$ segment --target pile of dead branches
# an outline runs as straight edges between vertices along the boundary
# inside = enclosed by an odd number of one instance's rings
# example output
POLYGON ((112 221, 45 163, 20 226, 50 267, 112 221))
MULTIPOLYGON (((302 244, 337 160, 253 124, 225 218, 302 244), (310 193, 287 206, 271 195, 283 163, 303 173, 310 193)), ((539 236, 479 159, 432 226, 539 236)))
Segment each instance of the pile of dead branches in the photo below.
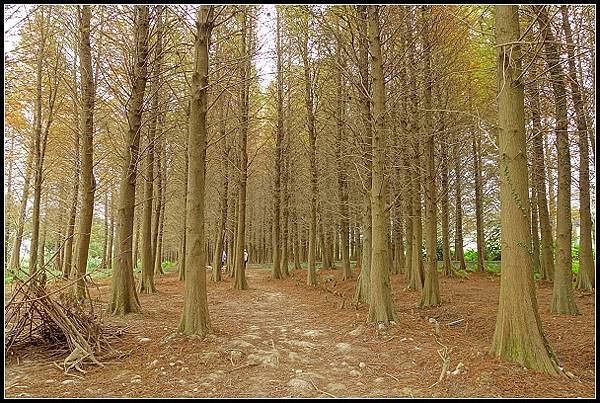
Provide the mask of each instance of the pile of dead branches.
POLYGON ((41 276, 44 276, 38 272, 21 281, 17 282, 10 299, 5 305, 5 350, 8 355, 32 346, 43 346, 56 353, 67 355, 63 362, 62 368, 66 372, 73 368, 85 373, 81 366, 85 364, 103 365, 97 358, 100 353, 113 352, 110 344, 122 334, 122 329, 102 324, 102 318, 95 313, 93 300, 78 301, 72 291, 77 278, 50 290, 41 276))

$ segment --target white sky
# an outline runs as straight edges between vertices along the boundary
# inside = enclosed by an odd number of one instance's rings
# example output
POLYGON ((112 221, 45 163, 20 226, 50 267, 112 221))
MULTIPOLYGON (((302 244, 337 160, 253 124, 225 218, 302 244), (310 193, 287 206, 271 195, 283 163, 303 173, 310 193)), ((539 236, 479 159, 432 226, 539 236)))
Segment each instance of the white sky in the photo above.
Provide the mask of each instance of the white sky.
POLYGON ((276 29, 276 12, 275 5, 271 4, 266 4, 261 7, 258 17, 257 37, 258 41, 259 52, 256 59, 257 70, 259 74, 259 83, 262 89, 266 89, 271 81, 275 76, 276 70, 275 51, 276 29))

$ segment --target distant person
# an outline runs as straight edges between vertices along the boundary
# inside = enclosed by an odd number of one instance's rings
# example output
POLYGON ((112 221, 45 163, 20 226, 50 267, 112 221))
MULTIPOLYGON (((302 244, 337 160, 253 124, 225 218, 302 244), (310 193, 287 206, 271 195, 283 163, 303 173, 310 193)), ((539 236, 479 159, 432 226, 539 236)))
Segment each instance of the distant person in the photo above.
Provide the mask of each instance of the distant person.
POLYGON ((226 251, 224 250, 222 251, 221 260, 221 265, 220 267, 222 271, 224 267, 226 262, 227 256, 226 251))
POLYGON ((248 257, 249 257, 248 253, 246 249, 244 249, 244 269, 248 268, 247 267, 248 257))

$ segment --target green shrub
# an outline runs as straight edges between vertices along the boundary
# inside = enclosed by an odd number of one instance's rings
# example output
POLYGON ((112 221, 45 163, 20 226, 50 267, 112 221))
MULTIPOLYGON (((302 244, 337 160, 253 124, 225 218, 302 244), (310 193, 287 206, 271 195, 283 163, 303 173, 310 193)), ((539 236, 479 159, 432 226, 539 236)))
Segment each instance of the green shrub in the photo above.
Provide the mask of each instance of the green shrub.
POLYGON ((573 260, 572 263, 572 272, 575 274, 577 274, 579 269, 579 260, 573 260))
POLYGON ((578 260, 579 258, 579 251, 580 247, 579 243, 575 244, 576 243, 573 243, 572 250, 572 258, 578 260))
POLYGON ((500 242, 501 238, 500 227, 493 227, 489 232, 487 236, 485 241, 486 255, 487 260, 494 261, 501 261, 501 244, 500 242))
POLYGON ((464 253, 464 257, 466 262, 475 262, 477 259, 477 252, 478 251, 469 249, 470 250, 465 251, 464 253))

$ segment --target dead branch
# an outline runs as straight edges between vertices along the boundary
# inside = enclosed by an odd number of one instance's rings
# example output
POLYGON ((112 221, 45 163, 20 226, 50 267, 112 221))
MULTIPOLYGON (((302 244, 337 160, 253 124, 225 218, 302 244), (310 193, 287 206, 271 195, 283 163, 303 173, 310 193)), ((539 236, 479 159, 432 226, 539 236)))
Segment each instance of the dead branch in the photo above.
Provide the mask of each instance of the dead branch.
POLYGON ((322 390, 318 388, 312 380, 313 379, 309 379, 310 382, 313 386, 317 392, 328 395, 329 396, 335 398, 337 398, 338 397, 328 392, 322 390))

